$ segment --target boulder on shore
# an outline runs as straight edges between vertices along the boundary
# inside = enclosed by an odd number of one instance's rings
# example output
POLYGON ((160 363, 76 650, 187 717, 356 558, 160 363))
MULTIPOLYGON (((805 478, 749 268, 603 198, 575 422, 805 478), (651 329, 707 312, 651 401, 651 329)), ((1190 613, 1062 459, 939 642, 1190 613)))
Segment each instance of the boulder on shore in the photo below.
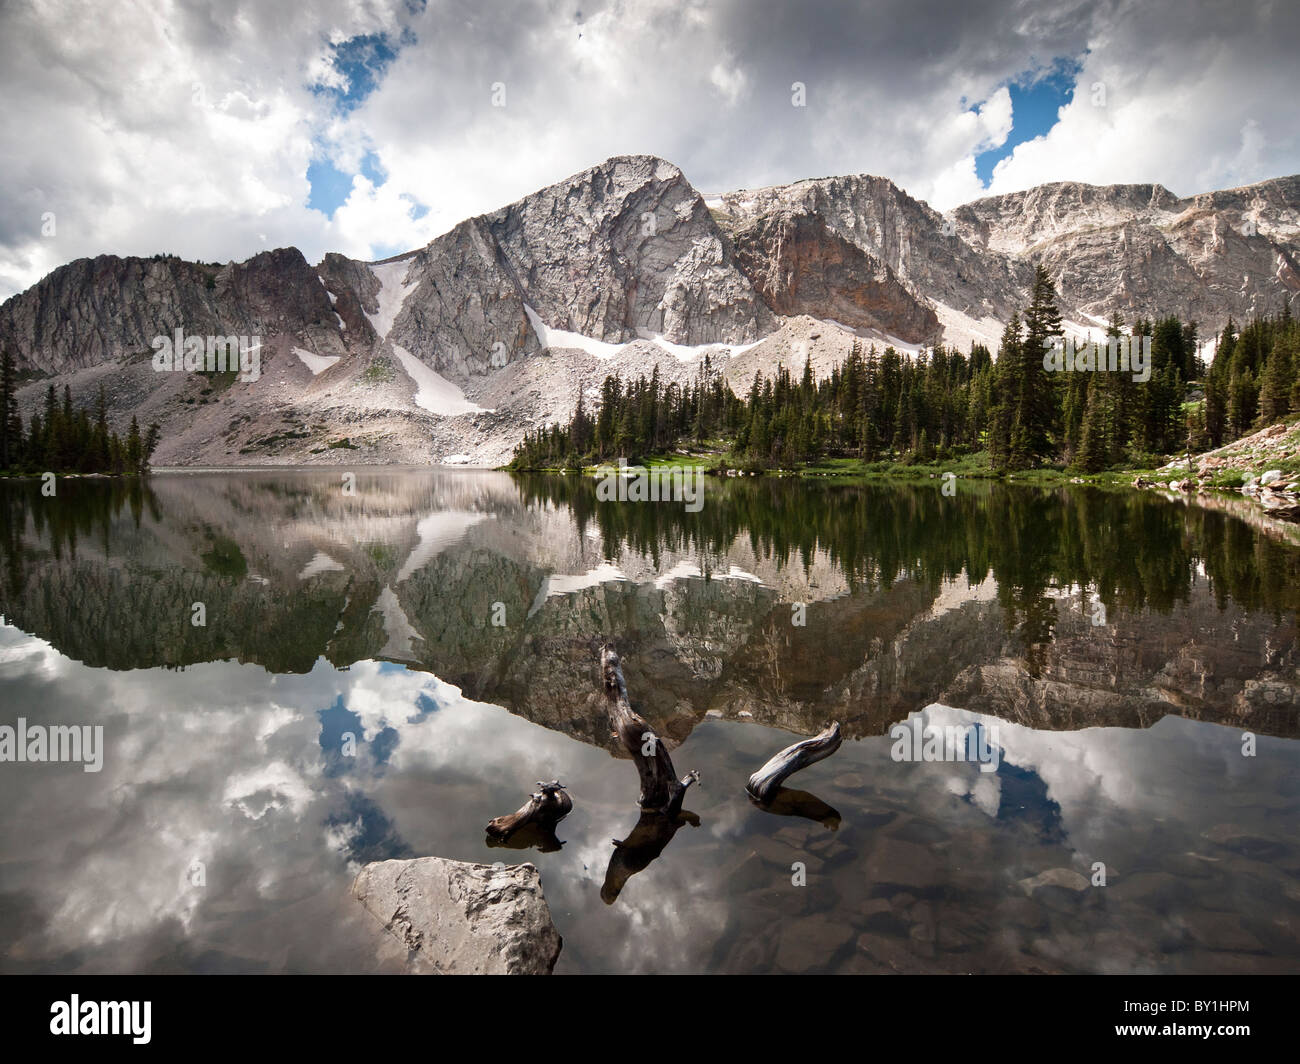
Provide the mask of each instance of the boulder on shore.
POLYGON ((530 862, 506 867, 427 857, 417 859, 374 862, 364 866, 353 884, 353 893, 407 952, 407 970, 414 974, 550 974, 558 957, 563 942, 554 925, 541 888, 539 871, 530 862))

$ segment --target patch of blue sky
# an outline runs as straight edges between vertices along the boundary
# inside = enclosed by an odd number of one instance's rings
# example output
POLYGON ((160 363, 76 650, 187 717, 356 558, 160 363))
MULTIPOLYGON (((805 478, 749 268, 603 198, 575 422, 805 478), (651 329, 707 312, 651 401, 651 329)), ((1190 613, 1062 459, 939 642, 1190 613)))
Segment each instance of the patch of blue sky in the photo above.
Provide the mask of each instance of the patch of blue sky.
MULTIPOLYGON (((308 200, 308 206, 332 217, 335 210, 345 202, 352 189, 354 175, 341 171, 329 159, 319 156, 308 165, 307 176, 310 188, 308 200)), ((374 152, 367 152, 361 161, 359 173, 366 178, 376 187, 382 186, 387 177, 374 152)))
MULTIPOLYGON (((352 111, 374 92, 402 47, 416 41, 409 27, 394 41, 386 34, 362 35, 331 44, 333 67, 343 80, 341 85, 316 84, 310 89, 314 94, 332 100, 334 108, 342 114, 352 111)), ((355 174, 340 171, 323 146, 318 142, 316 156, 308 166, 307 175, 309 186, 308 206, 330 217, 348 198, 357 172, 363 175, 377 188, 388 178, 374 152, 367 152, 355 174)), ((429 209, 417 204, 416 220, 429 209)))
POLYGON ((1005 141, 999 146, 976 155, 976 174, 987 189, 994 169, 1001 160, 1010 156, 1017 146, 1044 135, 1057 123, 1060 109, 1071 101, 1081 62, 1077 60, 1059 59, 1048 67, 1023 74, 1007 84, 1012 104, 1012 128, 1005 141))

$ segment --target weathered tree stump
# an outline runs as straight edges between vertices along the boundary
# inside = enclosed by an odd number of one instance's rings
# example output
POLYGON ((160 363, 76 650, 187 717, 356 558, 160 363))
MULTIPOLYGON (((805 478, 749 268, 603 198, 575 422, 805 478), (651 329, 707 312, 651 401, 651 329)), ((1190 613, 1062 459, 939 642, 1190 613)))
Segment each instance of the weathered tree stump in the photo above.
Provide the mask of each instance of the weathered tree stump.
POLYGON ((788 747, 776 755, 750 777, 746 788, 749 794, 760 803, 767 803, 773 799, 784 780, 796 772, 833 754, 841 745, 842 739, 838 722, 831 722, 828 727, 816 736, 788 747))
POLYGON ((549 783, 538 781, 539 791, 530 795, 528 801, 515 813, 495 818, 487 824, 486 831, 491 838, 504 843, 526 827, 533 829, 545 848, 549 835, 552 839, 555 825, 572 810, 572 799, 557 779, 549 783))
POLYGON ((611 643, 602 646, 601 655, 604 693, 613 733, 632 757, 639 773, 641 784, 640 804, 643 809, 659 812, 671 818, 679 812, 687 790, 691 784, 699 780, 699 772, 691 771, 678 780, 664 741, 654 734, 647 722, 631 708, 618 654, 611 643))

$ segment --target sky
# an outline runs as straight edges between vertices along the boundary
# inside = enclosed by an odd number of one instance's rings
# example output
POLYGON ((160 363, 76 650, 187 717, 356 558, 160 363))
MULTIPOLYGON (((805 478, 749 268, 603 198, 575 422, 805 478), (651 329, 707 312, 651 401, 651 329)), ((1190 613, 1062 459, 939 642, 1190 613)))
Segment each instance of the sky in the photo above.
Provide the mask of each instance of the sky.
POLYGON ((1291 1, 1067 0, 1052 4, 978 0, 792 0, 323 0, 319 2, 2 0, 0 18, 0 300, 26 288, 57 266, 86 255, 171 253, 207 262, 241 260, 269 247, 296 246, 314 263, 329 250, 371 260, 421 246, 454 225, 620 154, 655 154, 671 160, 705 194, 852 172, 883 175, 938 209, 1051 181, 1160 183, 1181 196, 1300 172, 1300 124, 1295 121, 1300 6, 1291 1))

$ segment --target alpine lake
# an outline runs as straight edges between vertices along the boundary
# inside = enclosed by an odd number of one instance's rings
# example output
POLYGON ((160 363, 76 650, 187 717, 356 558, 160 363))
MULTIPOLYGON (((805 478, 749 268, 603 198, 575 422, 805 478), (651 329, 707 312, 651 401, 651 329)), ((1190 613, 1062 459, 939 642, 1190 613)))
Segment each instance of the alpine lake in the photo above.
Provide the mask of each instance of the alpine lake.
POLYGON ((0 778, 0 972, 365 972, 397 970, 375 947, 380 926, 349 893, 356 872, 369 861, 432 855, 471 862, 534 862, 563 945, 556 973, 1289 972, 1300 966, 1300 539, 1248 513, 1144 491, 986 483, 853 484, 780 478, 707 479, 698 504, 610 498, 593 478, 445 469, 160 472, 143 481, 61 478, 52 497, 34 480, 0 480, 0 719, 11 735, 0 778), (682 816, 665 825, 643 821, 635 766, 610 733, 598 666, 603 642, 618 647, 632 704, 666 743, 678 772, 699 771, 682 816), (495 844, 483 827, 556 778, 575 803, 550 844, 495 844), (783 801, 764 808, 746 796, 745 780, 773 755, 836 720, 845 738, 838 752, 790 777, 783 801), (66 726, 101 737, 96 760, 40 760, 19 736, 66 726), (934 734, 977 736, 969 748, 921 740, 934 734))

